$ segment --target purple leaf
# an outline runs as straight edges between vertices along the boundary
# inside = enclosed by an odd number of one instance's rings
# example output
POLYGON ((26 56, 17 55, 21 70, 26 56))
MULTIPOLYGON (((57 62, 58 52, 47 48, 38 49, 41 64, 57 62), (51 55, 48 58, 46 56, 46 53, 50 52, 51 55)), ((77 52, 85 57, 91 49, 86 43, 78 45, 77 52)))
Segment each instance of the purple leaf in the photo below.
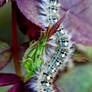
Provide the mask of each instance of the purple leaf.
POLYGON ((0 76, 0 86, 5 86, 15 84, 19 82, 22 82, 22 80, 20 79, 21 78, 13 74, 7 74, 1 73, 0 76))
POLYGON ((0 7, 4 5, 6 2, 6 0, 0 0, 0 7))
MULTIPOLYGON (((32 88, 29 88, 28 83, 29 82, 26 82, 24 83, 21 78, 14 74, 2 74, 4 73, 0 74, 0 86, 14 85, 14 86, 6 91, 7 92, 36 92, 34 91, 33 90, 32 88)), ((28 80, 31 82, 33 81, 28 80)), ((31 80, 32 80, 32 79, 31 78, 31 80)))
POLYGON ((16 0, 18 6, 20 10, 28 20, 29 20, 33 23, 39 26, 40 27, 41 26, 42 28, 42 25, 40 23, 39 15, 38 11, 39 13, 39 8, 38 4, 42 3, 41 2, 41 0, 16 0))
POLYGON ((74 42, 79 43, 85 45, 90 45, 91 47, 92 43, 92 20, 91 18, 92 14, 92 10, 91 12, 92 8, 92 0, 61 0, 60 5, 61 3, 60 8, 60 15, 61 17, 63 13, 67 11, 69 11, 69 13, 67 17, 66 19, 65 17, 64 25, 68 32, 72 37, 71 41, 72 40, 74 42))
POLYGON ((0 70, 4 68, 10 61, 12 56, 11 50, 8 44, 2 41, 0 41, 0 70))
MULTIPOLYGON (((91 37, 92 33, 92 18, 91 20, 92 12, 92 0, 60 0, 60 17, 62 17, 65 12, 69 11, 69 13, 65 19, 63 25, 64 23, 64 26, 67 30, 68 32, 71 36, 71 40, 74 42, 79 43, 85 45, 90 45, 91 47, 92 43, 92 35, 91 37)), ((42 21, 41 23, 40 19, 41 21, 41 16, 40 18, 38 17, 42 15, 39 14, 39 9, 42 10, 41 7, 38 7, 42 5, 41 2, 42 4, 41 0, 16 0, 18 6, 21 11, 27 18, 28 19, 32 22, 39 26, 44 27, 42 28, 46 27, 42 25, 42 24, 46 23, 42 21)))
POLYGON ((17 10, 17 20, 20 30, 25 34, 29 36, 30 40, 37 40, 38 39, 40 35, 40 31, 43 30, 42 28, 36 25, 27 19, 19 10, 18 8, 17 10))
MULTIPOLYGON (((18 83, 16 84, 11 88, 7 90, 9 91, 5 91, 7 92, 24 92, 24 87, 23 83, 18 83)), ((27 91, 26 90, 26 92, 27 92, 27 91)))

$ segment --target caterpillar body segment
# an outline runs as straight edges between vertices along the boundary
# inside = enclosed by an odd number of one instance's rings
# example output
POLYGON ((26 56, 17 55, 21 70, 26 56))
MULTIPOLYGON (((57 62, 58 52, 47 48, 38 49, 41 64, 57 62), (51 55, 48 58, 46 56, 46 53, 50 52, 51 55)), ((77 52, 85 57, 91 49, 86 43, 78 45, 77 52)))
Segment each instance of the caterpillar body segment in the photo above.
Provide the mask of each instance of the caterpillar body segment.
MULTIPOLYGON (((57 48, 55 48, 55 52, 52 57, 49 58, 51 58, 48 64, 44 65, 44 68, 42 68, 40 76, 38 78, 38 82, 40 85, 38 87, 38 92, 55 92, 55 90, 53 88, 53 83, 55 76, 60 68, 64 65, 63 64, 67 58, 70 50, 70 40, 66 32, 64 32, 64 29, 62 25, 60 25, 60 26, 55 34, 54 34, 56 38, 56 41, 55 41, 57 45, 57 48)), ((59 1, 57 0, 46 0, 48 1, 47 4, 47 9, 46 7, 47 11, 46 9, 47 13, 47 21, 53 25, 53 24, 57 22, 59 18, 58 13, 59 5, 59 1)))
POLYGON ((69 49, 69 41, 68 37, 64 34, 63 35, 61 31, 63 30, 60 31, 59 29, 58 32, 54 34, 56 38, 56 44, 58 44, 57 48, 55 48, 55 52, 52 57, 49 58, 51 58, 49 62, 50 63, 44 64, 44 68, 42 68, 40 72, 42 73, 38 76, 38 82, 40 85, 38 87, 39 91, 37 92, 55 92, 53 88, 53 82, 54 78, 58 71, 61 67, 63 64, 64 60, 68 57, 69 49))

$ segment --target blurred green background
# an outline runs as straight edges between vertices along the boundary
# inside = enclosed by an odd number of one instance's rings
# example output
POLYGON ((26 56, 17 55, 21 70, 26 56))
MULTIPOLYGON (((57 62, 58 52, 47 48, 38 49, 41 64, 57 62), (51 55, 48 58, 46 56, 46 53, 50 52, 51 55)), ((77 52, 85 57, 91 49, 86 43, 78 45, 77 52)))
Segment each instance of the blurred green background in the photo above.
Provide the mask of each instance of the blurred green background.
MULTIPOLYGON (((61 89, 65 92, 92 92, 92 47, 86 47, 78 45, 79 49, 84 52, 85 55, 88 59, 88 63, 84 63, 82 64, 78 63, 77 66, 75 65, 66 73, 62 76, 58 83, 60 88, 63 88, 61 89)), ((11 14, 11 3, 8 3, 8 4, 1 8, 0 9, 0 40, 3 40, 7 42, 11 45, 11 17, 12 19, 11 14)), ((14 73, 15 72, 14 70, 14 66, 12 62, 11 63, 10 62, 6 68, 1 71, 0 72, 4 72, 5 73, 10 72, 14 73)), ((18 28, 18 41, 20 45, 23 41, 23 40, 25 37, 19 30, 18 28)), ((0 92, 6 92, 4 91, 8 88, 6 87, 0 87, 0 92)))

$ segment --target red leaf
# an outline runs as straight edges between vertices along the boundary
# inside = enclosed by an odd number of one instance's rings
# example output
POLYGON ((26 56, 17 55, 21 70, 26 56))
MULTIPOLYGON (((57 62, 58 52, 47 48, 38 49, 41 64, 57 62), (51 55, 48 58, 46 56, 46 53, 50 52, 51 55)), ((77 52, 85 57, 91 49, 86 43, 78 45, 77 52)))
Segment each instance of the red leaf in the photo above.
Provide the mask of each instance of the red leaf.
POLYGON ((53 25, 50 30, 49 29, 50 35, 49 36, 53 35, 55 32, 56 34, 56 32, 60 25, 64 20, 66 15, 68 14, 66 13, 65 12, 64 16, 53 25))

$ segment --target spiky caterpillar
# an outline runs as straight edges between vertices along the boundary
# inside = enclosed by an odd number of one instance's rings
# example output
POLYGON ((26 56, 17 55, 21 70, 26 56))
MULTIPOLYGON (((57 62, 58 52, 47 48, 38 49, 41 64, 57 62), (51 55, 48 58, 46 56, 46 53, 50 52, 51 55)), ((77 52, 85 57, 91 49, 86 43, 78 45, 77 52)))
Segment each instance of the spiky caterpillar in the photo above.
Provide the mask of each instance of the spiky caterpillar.
MULTIPOLYGON (((64 31, 62 26, 60 24, 60 26, 55 34, 54 33, 55 38, 56 39, 54 39, 57 45, 57 47, 53 50, 55 50, 55 54, 54 52, 53 56, 50 57, 50 59, 49 63, 43 65, 45 66, 41 69, 40 73, 41 72, 38 77, 38 83, 37 81, 38 85, 38 92, 55 92, 55 90, 53 88, 53 83, 55 76, 60 68, 62 68, 63 63, 65 62, 66 58, 68 58, 68 55, 70 51, 70 41, 68 36, 64 31)), ((59 6, 58 2, 59 4, 58 0, 47 0, 46 5, 47 3, 47 15, 48 13, 47 17, 48 15, 47 21, 51 23, 52 25, 56 22, 58 21, 58 14, 57 16, 59 6)))
MULTIPOLYGON (((36 75, 38 80, 36 82, 32 83, 31 88, 33 87, 35 91, 36 90, 38 92, 55 92, 55 90, 53 88, 53 82, 56 75, 58 71, 58 70, 62 68, 66 60, 69 56, 70 52, 70 40, 66 32, 65 32, 63 27, 62 26, 61 24, 60 26, 55 34, 48 39, 52 39, 50 41, 46 40, 47 42, 44 44, 48 44, 52 46, 53 47, 43 47, 45 48, 44 53, 42 52, 41 54, 43 55, 41 56, 43 61, 44 61, 44 63, 40 69, 39 70, 37 75, 36 75)), ((45 6, 46 11, 45 9, 47 15, 45 16, 47 16, 46 23, 47 21, 49 25, 49 23, 52 25, 58 21, 59 15, 58 17, 59 1, 57 0, 43 0, 43 2, 45 6)))
POLYGON ((38 83, 37 81, 38 85, 38 89, 39 91, 37 92, 52 92, 53 91, 54 92, 53 88, 53 84, 52 86, 54 79, 54 78, 58 71, 61 67, 62 66, 64 61, 65 61, 65 57, 66 59, 69 52, 69 41, 66 35, 64 34, 62 34, 61 30, 59 31, 55 34, 56 38, 57 39, 55 39, 57 44, 57 48, 53 49, 55 50, 55 52, 51 58, 49 62, 49 63, 43 65, 45 66, 41 69, 40 73, 41 72, 38 77, 38 83))

